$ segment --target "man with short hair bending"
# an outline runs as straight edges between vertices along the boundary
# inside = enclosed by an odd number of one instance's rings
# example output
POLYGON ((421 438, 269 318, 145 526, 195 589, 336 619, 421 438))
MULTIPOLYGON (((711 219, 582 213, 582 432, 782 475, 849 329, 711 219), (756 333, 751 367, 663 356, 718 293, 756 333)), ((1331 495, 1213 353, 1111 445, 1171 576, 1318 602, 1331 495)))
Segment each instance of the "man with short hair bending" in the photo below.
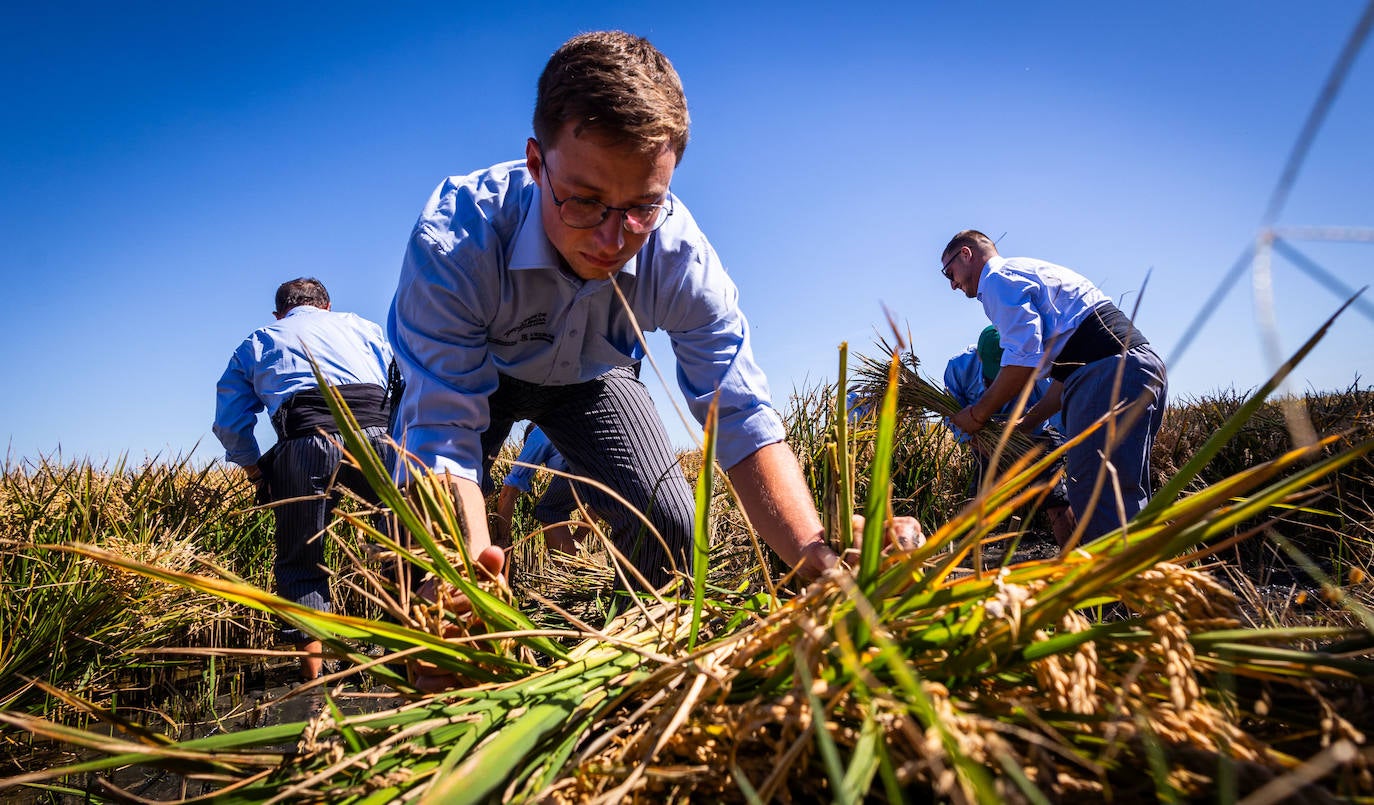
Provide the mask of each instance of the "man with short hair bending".
MULTIPOLYGON (((376 499, 357 469, 343 465, 336 427, 309 361, 313 356, 326 382, 337 388, 379 455, 390 464, 394 453, 386 437, 389 417, 389 370, 393 355, 379 325, 351 313, 332 312, 328 291, 317 278, 299 278, 280 285, 275 296, 274 323, 252 332, 235 351, 218 383, 213 432, 226 449, 226 459, 243 467, 250 480, 258 486, 260 502, 292 500, 274 507, 276 552, 273 568, 278 595, 318 610, 331 611, 329 575, 324 566, 324 532, 340 494, 330 486, 335 479, 367 500, 376 499), (279 441, 263 456, 254 434, 258 413, 266 409, 279 441)), ((284 638, 308 654, 301 659, 301 676, 308 681, 322 673, 321 643, 291 625, 281 631, 284 638)))
POLYGON ((564 43, 548 61, 538 83, 532 137, 525 142, 523 158, 441 181, 411 233, 389 319, 389 334, 407 383, 396 426, 397 440, 426 467, 447 476, 464 513, 470 552, 488 572, 500 572, 504 554, 491 544, 479 482, 515 421, 528 418, 540 427, 574 472, 610 489, 588 484, 587 503, 611 525, 612 539, 652 588, 689 569, 694 501, 660 417, 638 373, 642 332, 665 330, 673 342, 679 386, 699 422, 719 397, 718 455, 756 528, 783 560, 814 577, 838 560, 823 538, 821 523, 758 364, 736 286, 688 209, 669 189, 688 140, 688 110, 679 78, 668 58, 641 37, 614 31, 582 34, 564 43), (649 534, 640 517, 648 517, 658 535, 649 534))
POLYGON ((1003 350, 1000 372, 979 399, 953 416, 952 423, 969 434, 980 430, 1003 405, 1017 397, 1028 383, 1047 373, 1053 381, 1048 392, 1023 417, 1017 426, 1029 432, 1062 407, 1066 435, 1070 440, 1110 414, 1114 415, 1085 440, 1067 451, 1067 496, 1088 541, 1121 527, 1146 506, 1150 496, 1150 454, 1166 406, 1167 380, 1165 365, 1130 319, 1088 279, 1067 268, 1029 257, 1002 258, 985 233, 967 229, 954 236, 942 252, 942 270, 952 289, 979 300, 999 333, 1003 350), (1087 510, 1100 475, 1103 481, 1096 505, 1087 510))

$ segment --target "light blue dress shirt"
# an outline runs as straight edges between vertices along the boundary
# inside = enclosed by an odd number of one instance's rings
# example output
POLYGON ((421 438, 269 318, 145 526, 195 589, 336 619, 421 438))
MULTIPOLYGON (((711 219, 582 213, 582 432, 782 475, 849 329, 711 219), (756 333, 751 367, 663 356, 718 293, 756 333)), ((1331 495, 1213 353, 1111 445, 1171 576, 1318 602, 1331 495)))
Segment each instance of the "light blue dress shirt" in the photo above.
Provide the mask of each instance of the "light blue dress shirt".
POLYGON ((1003 350, 1001 365, 1041 367, 1040 377, 1047 375, 1052 361, 1062 349, 1067 337, 1092 310, 1111 300, 1086 278, 1068 268, 1032 258, 994 256, 984 267, 980 277, 977 296, 988 318, 997 328, 1003 350))
POLYGON ((583 281, 559 269, 561 258, 543 232, 538 189, 522 160, 444 180, 433 193, 410 236, 387 328, 407 385, 397 420, 397 439, 426 466, 477 482, 482 462, 480 435, 489 425, 488 396, 497 389, 499 373, 535 384, 555 386, 591 381, 617 366, 631 366, 643 357, 638 331, 664 330, 669 334, 677 361, 677 379, 692 413, 701 422, 718 387, 720 391, 718 459, 727 469, 761 447, 784 439, 782 421, 771 405, 767 382, 752 353, 748 323, 738 305, 738 290, 683 202, 672 197, 673 215, 610 280, 583 281), (617 283, 628 301, 635 321, 618 299, 610 283, 617 283))
POLYGON ((333 312, 302 304, 292 309, 281 319, 250 334, 235 351, 217 385, 216 412, 212 431, 226 449, 226 460, 244 466, 255 464, 261 455, 254 431, 258 413, 265 410, 270 417, 296 392, 318 387, 306 353, 313 356, 326 380, 334 385, 371 383, 386 388, 392 352, 379 325, 351 313, 333 312))
POLYGON ((966 350, 951 358, 947 363, 943 376, 944 386, 960 407, 967 407, 977 401, 986 388, 981 365, 976 346, 969 346, 966 350))
POLYGON ((566 471, 567 466, 566 462, 553 446, 542 430, 532 425, 516 461, 533 466, 513 466, 505 478, 503 484, 517 488, 522 494, 530 491, 531 482, 537 466, 545 466, 552 470, 566 471))

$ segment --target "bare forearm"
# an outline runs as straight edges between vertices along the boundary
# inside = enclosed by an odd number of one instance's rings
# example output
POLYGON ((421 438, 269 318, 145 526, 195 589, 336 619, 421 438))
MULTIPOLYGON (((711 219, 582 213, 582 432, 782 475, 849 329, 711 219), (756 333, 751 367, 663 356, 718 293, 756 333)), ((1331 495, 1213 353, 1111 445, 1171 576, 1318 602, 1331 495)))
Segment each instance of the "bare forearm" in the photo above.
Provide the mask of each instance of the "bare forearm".
POLYGON ((463 532, 468 538, 468 548, 471 556, 476 557, 493 544, 487 524, 485 500, 478 483, 446 474, 444 477, 455 500, 463 532))
POLYGON ((1046 393, 1023 417, 1019 426, 1026 431, 1033 431, 1062 408, 1063 383, 1057 380, 1052 382, 1046 393))
POLYGON ((1034 371, 1031 367, 1003 366, 991 385, 987 388, 977 401, 956 413, 951 419, 952 424, 957 428, 969 434, 978 433, 988 422, 1007 402, 1016 397, 1024 386, 1033 377, 1034 371))
POLYGON ((1002 366, 994 381, 972 407, 975 418, 985 423, 1008 403, 1015 399, 1032 379, 1035 372, 1033 367, 1013 366, 1002 366))
POLYGON ((510 545, 511 529, 511 523, 516 503, 520 494, 520 490, 513 486, 503 484, 498 497, 494 528, 496 541, 504 547, 510 545))
POLYGON ((785 443, 774 443, 760 449, 734 466, 728 473, 750 521, 769 546, 782 560, 808 578, 818 575, 835 563, 835 556, 825 544, 821 522, 795 456, 785 443))

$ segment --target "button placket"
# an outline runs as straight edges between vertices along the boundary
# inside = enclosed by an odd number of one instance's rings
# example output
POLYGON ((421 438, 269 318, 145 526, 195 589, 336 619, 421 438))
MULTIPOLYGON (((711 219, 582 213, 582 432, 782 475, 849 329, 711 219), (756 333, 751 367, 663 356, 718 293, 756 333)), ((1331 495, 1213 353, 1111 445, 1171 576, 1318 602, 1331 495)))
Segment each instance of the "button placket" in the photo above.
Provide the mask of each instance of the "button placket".
POLYGON ((565 317, 563 330, 558 339, 558 345, 554 358, 554 364, 557 368, 560 381, 566 383, 573 382, 579 378, 569 376, 566 370, 572 368, 576 362, 580 362, 589 306, 588 288, 584 285, 576 295, 565 317))

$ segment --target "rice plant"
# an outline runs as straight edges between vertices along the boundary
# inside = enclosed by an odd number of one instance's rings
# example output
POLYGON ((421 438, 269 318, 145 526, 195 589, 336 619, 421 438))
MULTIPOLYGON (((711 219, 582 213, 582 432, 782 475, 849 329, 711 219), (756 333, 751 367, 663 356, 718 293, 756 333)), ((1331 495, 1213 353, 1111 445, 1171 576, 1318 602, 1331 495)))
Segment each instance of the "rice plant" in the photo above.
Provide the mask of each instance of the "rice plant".
POLYGON ((270 566, 270 533, 259 525, 257 516, 240 512, 251 496, 245 486, 215 467, 193 468, 186 457, 129 467, 124 460, 99 468, 87 462, 65 464, 51 459, 6 465, 0 478, 0 709, 20 711, 64 706, 43 693, 39 683, 102 699, 135 678, 148 685, 157 675, 130 673, 176 664, 178 660, 143 654, 142 650, 167 645, 234 645, 234 635, 253 640, 253 623, 218 599, 59 550, 74 543, 92 544, 149 565, 185 571, 204 561, 226 562, 256 583, 262 583, 270 566))
MULTIPOLYGON (((1339 576, 1355 566, 1366 570, 1374 553, 1371 549, 1369 503, 1374 497, 1374 461, 1365 459, 1328 478, 1322 489, 1301 504, 1288 507, 1270 528, 1294 541, 1328 573, 1339 576)), ((1157 486, 1176 472, 1206 439, 1255 397, 1254 393, 1225 389, 1179 401, 1166 412, 1153 457, 1157 486)), ((1292 438, 1283 414, 1283 401, 1264 401, 1194 481, 1195 489, 1285 451, 1292 438)), ((1339 434, 1341 438, 1325 451, 1329 455, 1374 436, 1374 389, 1353 383, 1345 389, 1326 393, 1308 392, 1295 402, 1306 412, 1316 433, 1339 434)), ((1263 584, 1299 583, 1309 587, 1312 582, 1294 568, 1271 539, 1243 541, 1230 556, 1263 584)), ((1238 530, 1256 525, 1243 523, 1238 530)))
MULTIPOLYGON (((873 452, 862 501, 870 524, 856 575, 836 570, 790 598, 773 587, 728 589, 697 577, 631 604, 609 623, 542 629, 512 605, 510 592, 497 582, 475 580, 451 498, 441 484, 421 483, 407 493, 393 485, 344 409, 339 411, 348 450, 415 541, 387 545, 398 557, 465 594, 476 618, 440 602, 413 601, 394 624, 304 610, 239 581, 159 568, 93 548, 72 549, 81 555, 273 613, 317 634, 338 652, 360 639, 449 671, 464 681, 454 691, 413 696, 386 712, 347 716, 329 703, 310 720, 173 743, 132 729, 114 735, 68 728, 36 716, 0 711, 0 721, 91 751, 84 761, 0 780, 0 787, 88 784, 128 764, 159 764, 213 788, 219 801, 441 802, 540 801, 925 801, 978 802, 1239 800, 1274 801, 1306 790, 1314 779, 1340 795, 1374 795, 1361 721, 1374 671, 1374 614, 1354 596, 1342 600, 1351 622, 1303 629, 1244 626, 1236 595, 1207 572, 1206 557, 1242 523, 1265 522, 1335 474, 1368 459, 1374 448, 1369 438, 1335 450, 1332 436, 1193 488, 1200 467, 1189 462, 1131 526, 1059 557, 988 570, 964 562, 973 552, 1011 537, 999 524, 1041 492, 1035 480, 1051 456, 1018 465, 934 530, 919 549, 882 553, 876 535, 891 509, 901 384, 888 383, 870 436, 834 431, 836 487, 845 490, 846 454, 862 445, 873 452)), ((1232 420, 1197 449, 1214 453, 1238 425, 1232 420)), ((697 475, 699 499, 709 501, 712 472, 697 475)), ((899 376, 902 358, 894 350, 887 370, 899 376)))

